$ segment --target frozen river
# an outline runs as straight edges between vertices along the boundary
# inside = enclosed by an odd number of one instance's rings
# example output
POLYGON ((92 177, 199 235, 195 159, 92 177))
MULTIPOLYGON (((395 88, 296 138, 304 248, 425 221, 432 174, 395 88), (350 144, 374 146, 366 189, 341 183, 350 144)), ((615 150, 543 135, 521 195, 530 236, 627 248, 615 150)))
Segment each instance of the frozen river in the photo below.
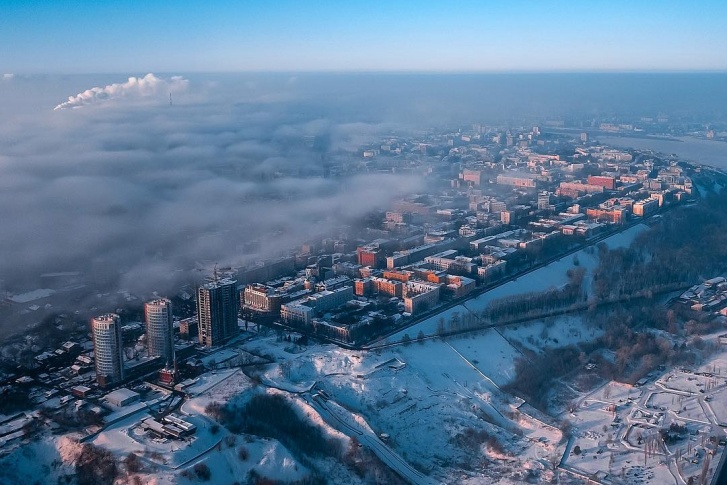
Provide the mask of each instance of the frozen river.
POLYGON ((727 170, 727 142, 685 137, 672 140, 664 139, 606 136, 596 136, 597 140, 605 144, 620 147, 651 150, 668 154, 675 154, 681 158, 698 163, 712 166, 727 170))

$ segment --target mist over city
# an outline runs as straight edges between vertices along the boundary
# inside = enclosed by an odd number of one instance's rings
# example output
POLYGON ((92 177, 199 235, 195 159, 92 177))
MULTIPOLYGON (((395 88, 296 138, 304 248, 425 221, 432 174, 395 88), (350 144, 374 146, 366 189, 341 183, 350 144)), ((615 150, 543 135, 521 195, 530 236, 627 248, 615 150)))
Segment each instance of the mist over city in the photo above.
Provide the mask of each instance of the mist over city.
POLYGON ((10 147, 3 156, 2 222, 6 229, 2 242, 4 283, 11 287, 45 273, 68 271, 92 271, 96 262, 122 279, 114 282, 126 288, 148 292, 171 289, 173 270, 191 270, 197 261, 213 261, 224 265, 272 255, 362 216, 369 210, 384 208, 394 197, 417 190, 422 184, 417 176, 358 174, 341 183, 323 177, 328 155, 351 150, 398 125, 362 122, 355 118, 332 119, 325 116, 333 108, 322 99, 319 114, 301 113, 300 103, 315 103, 287 85, 256 87, 254 81, 218 83, 212 80, 199 80, 197 86, 183 79, 167 81, 149 75, 154 82, 141 89, 122 85, 113 94, 98 93, 83 100, 81 95, 55 111, 50 107, 22 123, 35 123, 32 131, 21 125, 8 125, 4 134, 10 147), (248 250, 245 246, 264 234, 273 236, 261 248, 248 250), (325 138, 325 147, 307 146, 306 139, 325 138), (354 198, 359 204, 346 203, 354 198))
POLYGON ((76 271, 92 272, 98 264, 117 288, 145 292, 173 290, 175 271, 190 271, 198 261, 237 264, 275 254, 365 215, 369 210, 384 209, 394 198, 422 189, 421 174, 399 175, 368 173, 346 178, 343 184, 326 176, 326 164, 386 135, 477 123, 541 121, 566 117, 586 124, 590 118, 658 113, 692 120, 706 115, 723 120, 727 97, 724 74, 548 74, 507 75, 374 74, 222 75, 167 76, 147 74, 125 80, 120 76, 11 76, 3 80, 2 103, 7 123, 3 124, 2 205, 3 289, 19 291, 45 273, 76 271), (259 249, 245 249, 258 235, 276 234, 259 249), (112 79, 117 82, 96 86, 92 83, 112 79), (42 94, 28 96, 30 87, 42 94), (66 92, 57 92, 59 80, 66 92))

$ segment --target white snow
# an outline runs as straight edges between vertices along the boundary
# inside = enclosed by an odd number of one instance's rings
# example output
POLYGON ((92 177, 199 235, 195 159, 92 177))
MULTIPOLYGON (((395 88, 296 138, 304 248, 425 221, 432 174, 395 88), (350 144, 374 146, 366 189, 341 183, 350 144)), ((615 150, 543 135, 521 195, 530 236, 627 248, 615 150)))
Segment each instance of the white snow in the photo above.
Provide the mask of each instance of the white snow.
POLYGON ((507 326, 498 329, 502 336, 515 346, 520 346, 537 353, 541 352, 547 348, 556 348, 594 340, 603 334, 603 330, 585 325, 580 314, 564 315, 554 318, 507 326))

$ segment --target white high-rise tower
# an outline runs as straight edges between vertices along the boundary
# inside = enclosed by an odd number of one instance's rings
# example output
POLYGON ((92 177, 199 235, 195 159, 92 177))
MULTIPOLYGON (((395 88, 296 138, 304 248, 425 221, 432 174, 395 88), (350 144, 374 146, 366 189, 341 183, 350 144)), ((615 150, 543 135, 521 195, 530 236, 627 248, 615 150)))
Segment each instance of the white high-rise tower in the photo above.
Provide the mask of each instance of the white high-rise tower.
POLYGON ((145 314, 147 345, 148 351, 150 356, 162 356, 165 364, 170 366, 174 360, 173 324, 172 307, 171 301, 166 298, 160 298, 145 303, 145 314))
POLYGON ((123 348, 121 334, 120 320, 118 314, 105 314, 92 319, 92 329, 94 348, 95 364, 95 368, 99 385, 104 386, 123 380, 124 375, 123 368, 123 348))

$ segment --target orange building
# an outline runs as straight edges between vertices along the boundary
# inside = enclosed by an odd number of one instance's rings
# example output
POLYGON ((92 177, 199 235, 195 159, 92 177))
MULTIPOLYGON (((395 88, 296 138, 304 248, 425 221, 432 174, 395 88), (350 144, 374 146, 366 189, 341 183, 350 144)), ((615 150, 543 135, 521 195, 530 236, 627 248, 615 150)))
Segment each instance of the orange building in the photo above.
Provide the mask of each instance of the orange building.
POLYGON ((383 277, 387 279, 399 281, 406 282, 410 280, 412 275, 410 272, 402 271, 383 271, 383 277))
POLYGON ((587 180, 588 184, 591 185, 601 186, 608 190, 615 190, 616 179, 614 177, 604 176, 600 176, 590 175, 587 180))

